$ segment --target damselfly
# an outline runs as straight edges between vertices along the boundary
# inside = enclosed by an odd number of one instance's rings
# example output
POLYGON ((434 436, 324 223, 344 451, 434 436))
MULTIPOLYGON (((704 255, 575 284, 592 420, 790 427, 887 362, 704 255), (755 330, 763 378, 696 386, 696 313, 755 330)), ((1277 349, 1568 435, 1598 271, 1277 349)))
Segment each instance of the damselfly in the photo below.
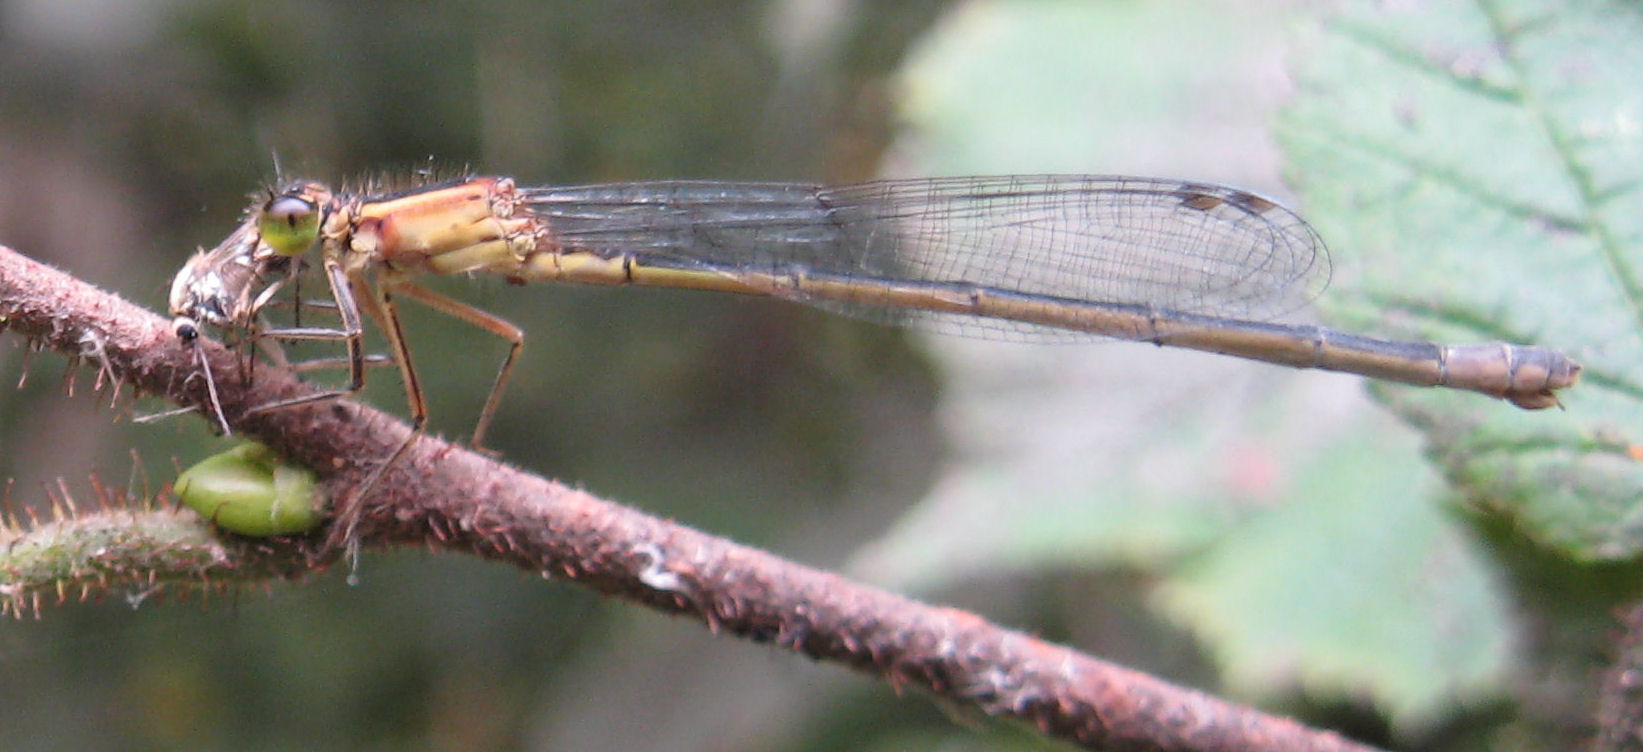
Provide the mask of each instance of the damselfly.
MULTIPOLYGON (((406 297, 484 329, 510 343, 476 426, 472 443, 481 444, 524 340, 519 327, 413 282, 422 274, 492 273, 513 280, 688 288, 779 297, 867 318, 1005 338, 1107 337, 1216 352, 1294 367, 1332 370, 1405 383, 1476 391, 1533 410, 1559 405, 1555 391, 1575 384, 1581 366, 1554 349, 1510 344, 1451 345, 1378 339, 1317 327, 1268 321, 1307 302, 1325 287, 1330 273, 1328 254, 1316 232, 1293 212, 1264 197, 1214 184, 1108 176, 999 176, 885 181, 843 186, 720 182, 648 182, 565 187, 520 187, 506 177, 471 178, 385 195, 355 195, 310 182, 297 183, 263 201, 231 237, 179 273, 171 298, 180 336, 192 337, 200 321, 246 327, 270 298, 275 278, 316 245, 341 325, 281 330, 283 338, 341 340, 348 348, 349 382, 342 390, 260 408, 285 407, 358 391, 364 384, 363 317, 377 322, 400 369, 416 431, 426 423, 426 406, 395 304, 406 297)), ((410 445, 407 441, 381 467, 386 468, 410 445)))

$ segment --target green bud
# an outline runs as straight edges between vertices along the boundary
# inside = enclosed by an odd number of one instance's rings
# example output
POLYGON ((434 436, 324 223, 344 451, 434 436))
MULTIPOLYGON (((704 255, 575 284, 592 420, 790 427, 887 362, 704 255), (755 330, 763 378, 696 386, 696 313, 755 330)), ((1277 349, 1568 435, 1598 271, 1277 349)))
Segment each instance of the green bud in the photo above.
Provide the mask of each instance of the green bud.
POLYGON ((319 489, 315 474, 311 470, 286 463, 262 444, 249 442, 206 459, 181 473, 175 485, 177 494, 185 504, 223 529, 241 535, 257 537, 299 534, 314 529, 324 520, 327 501, 319 489))

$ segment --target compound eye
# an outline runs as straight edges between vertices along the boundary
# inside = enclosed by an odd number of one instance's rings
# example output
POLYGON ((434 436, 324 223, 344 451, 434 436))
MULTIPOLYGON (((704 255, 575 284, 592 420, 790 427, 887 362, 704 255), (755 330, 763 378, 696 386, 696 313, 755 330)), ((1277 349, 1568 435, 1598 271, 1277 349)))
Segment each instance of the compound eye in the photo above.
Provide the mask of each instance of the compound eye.
POLYGON ((320 223, 320 212, 313 202, 296 195, 284 194, 271 199, 263 208, 259 217, 259 229, 262 239, 278 254, 288 257, 302 256, 317 240, 320 223))
POLYGON ((193 320, 186 317, 180 317, 174 321, 173 329, 178 338, 185 344, 192 344, 199 338, 200 334, 197 326, 193 320))

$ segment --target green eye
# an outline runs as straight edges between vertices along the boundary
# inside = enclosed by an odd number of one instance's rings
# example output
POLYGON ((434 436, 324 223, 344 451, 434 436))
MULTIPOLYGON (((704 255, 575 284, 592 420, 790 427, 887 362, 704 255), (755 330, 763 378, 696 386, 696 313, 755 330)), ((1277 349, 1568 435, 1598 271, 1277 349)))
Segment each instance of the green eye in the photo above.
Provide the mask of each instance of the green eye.
POLYGON ((275 252, 287 257, 301 256, 319 239, 320 212, 313 202, 292 194, 276 196, 264 206, 259 216, 259 229, 262 238, 275 252))
POLYGON ((265 446, 248 442, 226 452, 212 456, 183 472, 174 487, 182 502, 224 530, 246 536, 261 537, 304 533, 319 525, 325 517, 326 498, 318 489, 315 473, 307 469, 285 463, 265 446))

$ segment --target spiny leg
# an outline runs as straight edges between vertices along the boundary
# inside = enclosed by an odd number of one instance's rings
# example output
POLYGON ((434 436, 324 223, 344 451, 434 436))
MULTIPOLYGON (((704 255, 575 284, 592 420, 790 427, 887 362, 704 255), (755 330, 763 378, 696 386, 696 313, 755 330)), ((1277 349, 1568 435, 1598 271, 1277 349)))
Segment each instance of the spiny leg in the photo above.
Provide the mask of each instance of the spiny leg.
POLYGON ((432 309, 463 321, 491 333, 509 343, 510 348, 499 368, 469 443, 476 450, 483 450, 483 437, 498 408, 518 355, 522 351, 524 334, 519 327, 493 314, 440 294, 419 285, 404 281, 397 281, 389 284, 394 293, 416 301, 432 309))
POLYGON ((499 405, 501 396, 523 344, 523 330, 496 316, 404 280, 393 280, 373 288, 370 313, 379 323, 389 344, 393 360, 400 365, 403 383, 412 416, 412 433, 359 486, 352 499, 339 514, 332 542, 349 546, 350 557, 357 553, 354 535, 361 512, 360 501, 388 470, 394 466, 425 431, 427 416, 425 396, 404 335, 394 296, 400 295, 492 333, 508 342, 511 347, 499 370, 475 430, 472 446, 479 450, 483 434, 499 405))
MULTIPOLYGON (((427 420, 426 402, 403 332, 402 324, 388 284, 372 285, 360 279, 360 286, 368 288, 369 313, 378 324, 387 340, 392 359, 399 364, 405 393, 411 414, 412 431, 385 459, 380 462, 339 506, 328 545, 345 548, 350 561, 357 562, 359 547, 355 532, 364 507, 364 499, 380 480, 424 433, 427 420)), ((357 367, 363 369, 363 364, 356 358, 357 367)))
POLYGON ((326 260, 325 269, 340 319, 340 326, 336 328, 308 327, 277 329, 261 332, 259 336, 280 340, 293 340, 344 341, 348 350, 349 382, 344 388, 260 405, 248 410, 248 414, 253 414, 350 396, 359 392, 364 387, 366 360, 363 350, 363 326, 358 305, 345 272, 335 261, 326 260))

